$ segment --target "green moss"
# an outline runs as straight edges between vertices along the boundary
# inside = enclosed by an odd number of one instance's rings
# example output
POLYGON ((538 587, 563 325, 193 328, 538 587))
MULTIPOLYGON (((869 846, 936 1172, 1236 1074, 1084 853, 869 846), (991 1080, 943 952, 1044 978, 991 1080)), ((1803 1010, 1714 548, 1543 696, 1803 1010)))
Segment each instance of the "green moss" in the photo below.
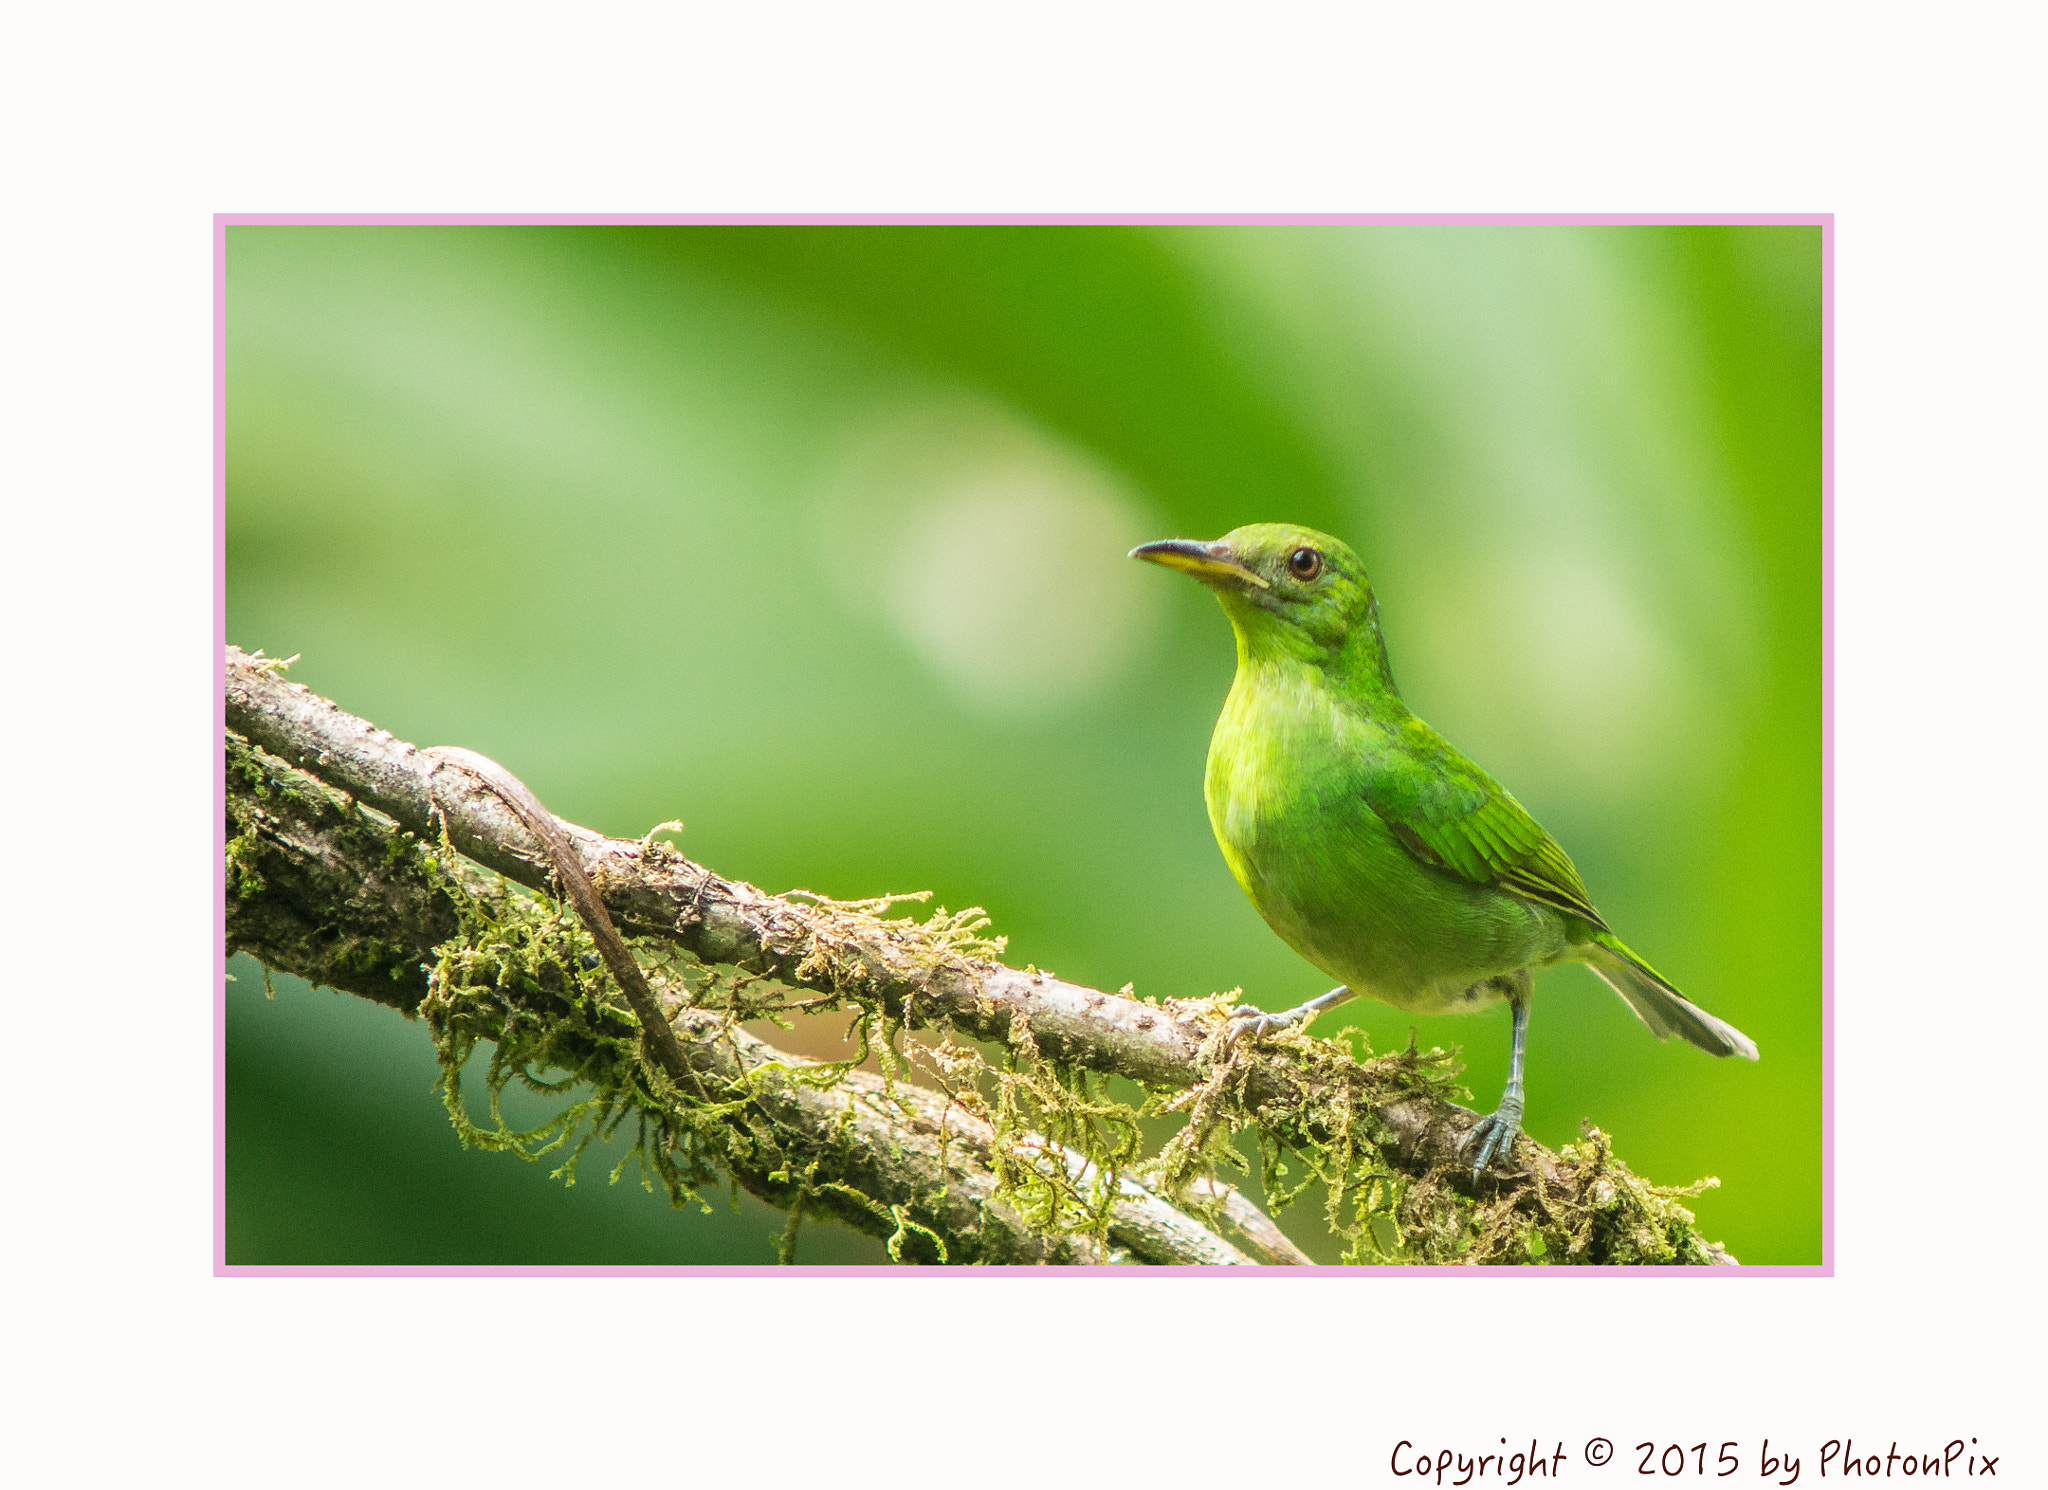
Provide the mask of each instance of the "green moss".
MULTIPOLYGON (((1414 1048, 1374 1057, 1359 1031, 1340 1044, 1297 1034, 1259 1047, 1288 1061, 1300 1102, 1253 1113, 1246 1089, 1254 1051, 1224 1038, 1234 993, 1195 1008, 1212 1026, 1201 1085, 1115 1097, 1110 1079, 1041 1053, 1025 1022, 1014 1021, 1007 1048, 988 1050, 941 1027, 929 1043, 910 1039, 855 951, 880 926, 913 958, 938 962, 997 949, 978 910, 920 920, 882 918, 905 898, 842 904, 805 893, 812 944, 798 974, 832 991, 800 999, 773 978, 699 964, 665 944, 640 944, 642 962, 730 1021, 836 1010, 852 1014, 850 1059, 788 1068, 783 1075, 828 1088, 873 1056, 889 1091, 913 1069, 996 1132, 990 1157, 998 1196, 1043 1232, 1107 1239, 1123 1179, 1142 1179, 1213 1226, 1222 1222, 1221 1199, 1195 1181, 1242 1181, 1250 1146, 1272 1213, 1319 1188, 1325 1223, 1349 1263, 1703 1263, 1710 1260, 1678 1195, 1640 1181, 1614 1162, 1604 1135, 1562 1150, 1579 1200, 1540 1185, 1477 1202, 1455 1188, 1448 1169, 1410 1176, 1388 1162, 1389 1135, 1372 1112, 1407 1096, 1437 1103, 1461 1096, 1455 1052, 1414 1048), (1147 1155, 1147 1123, 1178 1116, 1178 1130, 1147 1155)), ((537 984, 546 968, 572 966, 588 944, 559 907, 506 892, 497 917, 460 948, 445 948, 434 976, 444 1075, 458 1129, 468 1141, 538 1155, 565 1144, 575 1123, 589 1126, 575 1152, 637 1106, 640 1165, 680 1202, 716 1172, 745 1092, 711 1105, 656 1091, 639 1060, 633 1020, 601 971, 581 979, 557 1022, 515 1023, 492 1061, 492 1130, 476 1130, 460 1109, 460 1020, 438 1013, 461 988, 537 984), (590 1084, 591 1094, 536 1130, 514 1134, 499 1120, 498 1092, 510 1076, 527 1082, 536 1061, 572 1072, 560 1085, 590 1084)), ((791 1222, 781 1253, 790 1258, 806 1206, 826 1198, 887 1228, 892 1258, 921 1235, 934 1259, 944 1260, 943 1240, 905 1212, 840 1183, 817 1183, 814 1163, 776 1172, 791 1188, 791 1222)))
POLYGON ((594 946, 564 905, 497 883, 482 893, 466 882, 452 848, 442 843, 439 864, 455 896, 461 932, 438 947, 420 1010, 434 1039, 444 1100, 457 1134, 465 1145, 536 1161, 549 1154, 564 1153, 553 1174, 573 1185, 579 1161, 591 1144, 611 1137, 631 1122, 634 1142, 609 1176, 614 1184, 635 1166, 646 1188, 660 1188, 674 1205, 704 1204, 700 1191, 719 1179, 720 1138, 713 1115, 721 1105, 679 1102, 671 1086, 642 1055, 639 1027, 607 972, 585 968, 594 958, 594 946), (582 1094, 535 1128, 515 1129, 505 1122, 501 1096, 514 1081, 533 1093, 582 1094), (479 1125, 469 1113, 461 1074, 481 1041, 493 1046, 483 1080, 489 1121, 479 1125))

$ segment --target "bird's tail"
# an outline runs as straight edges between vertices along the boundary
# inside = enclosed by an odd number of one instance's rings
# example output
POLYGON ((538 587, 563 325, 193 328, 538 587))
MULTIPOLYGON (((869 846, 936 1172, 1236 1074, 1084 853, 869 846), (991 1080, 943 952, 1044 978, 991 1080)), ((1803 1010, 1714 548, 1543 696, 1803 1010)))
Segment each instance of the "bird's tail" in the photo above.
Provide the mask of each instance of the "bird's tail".
POLYGON ((1759 1059, 1756 1045, 1745 1034, 1694 1005, 1611 933, 1594 932, 1595 947, 1586 960, 1595 973, 1613 988, 1654 1035, 1661 1040, 1675 1034, 1715 1056, 1740 1055, 1750 1060, 1759 1059))

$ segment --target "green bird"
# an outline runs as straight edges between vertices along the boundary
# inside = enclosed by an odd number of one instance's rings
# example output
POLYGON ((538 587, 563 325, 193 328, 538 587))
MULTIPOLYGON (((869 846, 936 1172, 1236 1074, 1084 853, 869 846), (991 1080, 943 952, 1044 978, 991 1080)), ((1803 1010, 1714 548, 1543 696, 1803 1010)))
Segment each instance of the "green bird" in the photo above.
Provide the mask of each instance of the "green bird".
POLYGON ((1524 1112, 1524 1058, 1535 968, 1582 961, 1612 987, 1659 1040, 1675 1034, 1716 1056, 1759 1054, 1750 1038, 1690 1002, 1617 937, 1593 905, 1571 858, 1512 795, 1411 711, 1396 689, 1370 583, 1358 558, 1342 541, 1297 525, 1255 523, 1208 543, 1176 538, 1140 545, 1130 555, 1194 575, 1216 593, 1235 630, 1238 669, 1208 749, 1204 791, 1213 830, 1234 877, 1268 924, 1297 952, 1341 986, 1277 1015, 1240 1005, 1233 1033, 1260 1035, 1362 994, 1417 1014, 1478 1011, 1507 999, 1512 1009, 1511 1066, 1500 1106, 1476 1125, 1471 1138, 1474 1174, 1509 1151, 1524 1112))

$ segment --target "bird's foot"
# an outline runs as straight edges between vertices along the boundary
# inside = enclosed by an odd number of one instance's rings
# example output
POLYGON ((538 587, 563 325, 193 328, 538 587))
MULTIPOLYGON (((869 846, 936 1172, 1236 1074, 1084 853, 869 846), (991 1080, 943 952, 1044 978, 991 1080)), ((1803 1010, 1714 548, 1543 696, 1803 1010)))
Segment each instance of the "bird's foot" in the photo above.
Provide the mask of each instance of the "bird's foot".
POLYGON ((1260 1036, 1301 1023, 1311 1011, 1305 1006, 1277 1013, 1265 1011, 1248 1004, 1237 1006, 1230 1011, 1232 1017, 1226 1038, 1233 1042, 1247 1035, 1260 1036))
POLYGON ((1233 1042, 1248 1034, 1258 1036, 1295 1026, 1304 1022, 1315 1013, 1351 997, 1349 988, 1340 987, 1285 1011, 1269 1012, 1248 1004, 1238 1005, 1230 1011, 1232 1018, 1226 1038, 1233 1042))
POLYGON ((1475 1177, 1496 1159, 1506 1159, 1516 1136, 1520 1131, 1523 1105, 1519 1100, 1508 1099, 1493 1113, 1481 1119, 1471 1131, 1469 1141, 1473 1155, 1472 1171, 1475 1177))

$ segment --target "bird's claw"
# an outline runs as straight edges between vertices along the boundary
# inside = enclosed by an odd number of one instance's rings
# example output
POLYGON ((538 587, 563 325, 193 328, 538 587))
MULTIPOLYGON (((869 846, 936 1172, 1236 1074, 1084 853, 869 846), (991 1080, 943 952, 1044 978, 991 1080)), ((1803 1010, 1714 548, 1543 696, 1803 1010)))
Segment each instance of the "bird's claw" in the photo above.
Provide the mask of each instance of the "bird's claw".
POLYGON ((1471 1131, 1469 1142, 1473 1150, 1472 1171, 1475 1178, 1496 1159, 1506 1159, 1520 1130, 1521 1107, 1504 1103, 1501 1108, 1481 1119, 1471 1131))
POLYGON ((1233 1042, 1249 1034, 1254 1037, 1290 1027, 1301 1020, 1301 1010, 1293 1010, 1277 1013, 1262 1010, 1249 1004, 1242 1004, 1230 1010, 1231 1019, 1226 1038, 1233 1042))

